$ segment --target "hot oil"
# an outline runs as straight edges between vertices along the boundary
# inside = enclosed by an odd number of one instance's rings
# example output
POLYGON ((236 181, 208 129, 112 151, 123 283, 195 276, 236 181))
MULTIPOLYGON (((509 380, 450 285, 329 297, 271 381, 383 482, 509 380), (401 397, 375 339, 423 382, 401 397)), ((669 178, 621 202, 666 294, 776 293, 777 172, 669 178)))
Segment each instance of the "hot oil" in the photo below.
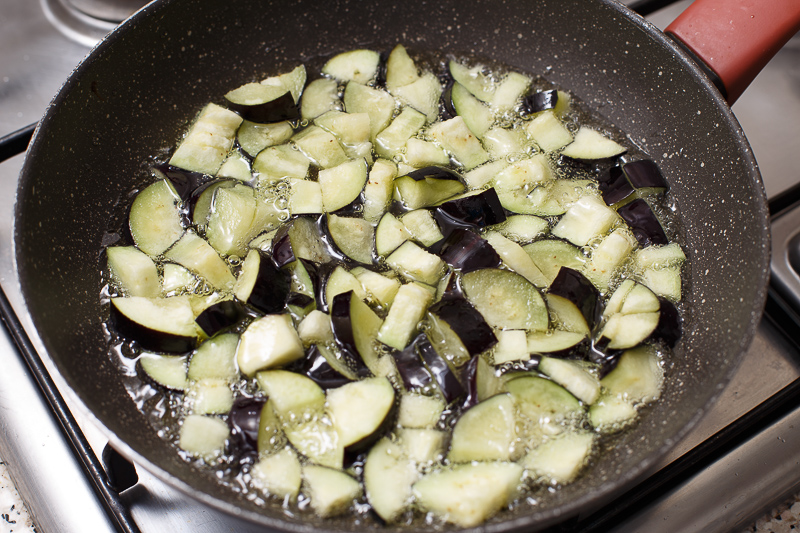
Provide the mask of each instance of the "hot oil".
MULTIPOLYGON (((136 362, 141 353, 128 343, 122 342, 109 335, 110 353, 123 372, 126 389, 137 406, 147 417, 160 436, 174 443, 181 457, 206 470, 209 466, 178 449, 177 440, 182 417, 187 413, 187 402, 181 393, 160 391, 137 377, 136 362)), ((245 459, 240 450, 228 449, 211 467, 216 477, 234 491, 244 494, 248 500, 265 505, 272 500, 251 487, 249 468, 252 462, 245 459)), ((560 117, 573 135, 581 124, 591 126, 629 148, 621 161, 634 161, 648 156, 627 140, 625 134, 572 96, 569 110, 560 117)), ((551 154, 550 165, 556 179, 576 182, 571 194, 578 198, 581 194, 593 193, 593 185, 585 187, 580 180, 596 180, 596 176, 612 163, 604 161, 584 165, 551 154)), ((520 416, 518 435, 536 434, 545 439, 576 428, 590 429, 584 415, 551 420, 528 420, 520 416)), ((256 194, 259 199, 272 204, 278 213, 280 224, 289 221, 288 200, 291 193, 291 183, 285 179, 257 181, 256 194)), ((682 241, 683 232, 677 207, 671 197, 647 196, 647 200, 660 220, 670 240, 682 241)), ((427 331, 435 348, 455 367, 466 363, 463 346, 447 346, 447 340, 455 335, 429 320, 421 322, 418 332, 427 331)), ((528 476, 524 488, 510 504, 509 508, 535 507, 557 487, 544 477, 528 476)), ((629 431, 636 425, 636 421, 623 424, 598 439, 591 457, 586 460, 589 465, 614 448, 620 431, 629 431)), ((345 264, 344 258, 332 244, 322 226, 323 215, 313 225, 321 249, 312 255, 328 257, 335 264, 345 264)), ((503 65, 469 56, 448 57, 469 65, 484 64, 484 70, 494 82, 498 82, 509 69, 503 65)), ((179 292, 213 300, 229 298, 231 294, 214 290, 199 280, 193 285, 184 287, 179 292)), ((415 55, 419 67, 431 69, 443 78, 448 66, 437 53, 422 53, 415 55)), ((443 528, 445 524, 431 515, 419 516, 408 510, 398 523, 410 525, 423 523, 443 528)), ((254 380, 244 380, 230 386, 235 395, 258 396, 262 394, 254 380)), ((297 503, 279 502, 287 516, 310 512, 308 498, 302 495, 297 503)), ((450 406, 443 415, 437 427, 451 431, 460 413, 460 408, 450 406)), ((119 224, 126 219, 120 215, 112 225, 108 244, 123 242, 129 239, 119 224)), ((526 121, 510 111, 498 119, 501 126, 515 129, 522 128, 526 121)), ((603 297, 608 298, 621 279, 634 275, 633 264, 628 260, 603 297)), ((355 508, 354 521, 358 524, 372 523, 367 505, 360 503, 355 508)), ((533 450, 532 443, 518 436, 514 444, 516 458, 533 450)), ((517 161, 538 153, 538 148, 533 144, 528 144, 524 153, 506 155, 507 162, 517 161)), ((531 90, 545 90, 554 87, 543 78, 534 77, 531 90)), ((233 272, 238 272, 242 258, 233 256, 226 258, 233 272)), ((668 367, 669 352, 660 347, 658 352, 662 367, 668 367)), ((250 322, 249 317, 232 331, 242 332, 250 322)), ((381 258, 376 258, 378 269, 387 269, 381 258)), ((262 249, 272 248, 270 239, 264 239, 262 249)), ((548 217, 551 229, 557 222, 559 217, 548 217)), ((636 409, 646 413, 647 405, 638 405, 636 409)), ((352 472, 357 474, 360 468, 357 461, 352 472)), ((105 293, 104 300, 113 295, 113 290, 105 293)), ((163 262, 158 261, 159 271, 163 273, 163 262)), ((296 126, 302 128, 309 125, 304 121, 296 126)), ((201 235, 205 228, 201 226, 196 229, 201 235)), ((590 243, 585 253, 589 253, 594 243, 590 243)), ((380 315, 385 317, 385 310, 378 309, 380 315)), ((435 395, 435 390, 423 391, 435 395)))

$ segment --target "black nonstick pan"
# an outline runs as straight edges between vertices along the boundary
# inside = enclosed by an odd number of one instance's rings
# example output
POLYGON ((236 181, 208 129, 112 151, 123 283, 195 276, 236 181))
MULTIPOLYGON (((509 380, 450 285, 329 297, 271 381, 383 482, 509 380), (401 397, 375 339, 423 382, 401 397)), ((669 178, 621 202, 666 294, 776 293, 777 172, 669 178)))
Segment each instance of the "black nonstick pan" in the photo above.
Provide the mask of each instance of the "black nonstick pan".
POLYGON ((623 434, 578 481, 533 505, 497 515, 480 529, 488 532, 533 530, 597 507, 641 479, 693 425, 722 390, 755 332, 766 295, 769 258, 769 230, 765 197, 755 158, 725 99, 684 49, 657 29, 612 0, 435 1, 371 2, 352 0, 235 1, 177 0, 151 3, 99 44, 66 82, 38 127, 22 171, 16 206, 15 253, 23 293, 42 345, 75 395, 106 430, 112 445, 133 461, 209 505, 275 529, 287 531, 353 530, 352 520, 322 522, 307 512, 289 516, 278 505, 262 507, 220 485, 213 475, 196 469, 160 438, 131 400, 109 355, 103 327, 108 312, 100 304, 102 256, 112 215, 131 200, 130 193, 150 179, 149 164, 176 143, 184 126, 205 103, 242 84, 336 52, 363 46, 386 52, 399 42, 411 49, 474 55, 503 62, 570 90, 597 113, 626 132, 633 143, 656 160, 667 177, 679 211, 686 254, 684 334, 672 358, 662 398, 634 430, 623 434))

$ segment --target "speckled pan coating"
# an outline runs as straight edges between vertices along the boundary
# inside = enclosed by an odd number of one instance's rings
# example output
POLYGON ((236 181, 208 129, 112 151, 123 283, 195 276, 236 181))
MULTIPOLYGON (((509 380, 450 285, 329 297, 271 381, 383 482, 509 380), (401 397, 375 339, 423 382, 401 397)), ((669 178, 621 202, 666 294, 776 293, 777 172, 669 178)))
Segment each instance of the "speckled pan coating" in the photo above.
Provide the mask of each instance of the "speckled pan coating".
POLYGON ((351 522, 289 518, 277 507, 262 509, 217 484, 211 475, 198 473, 153 432, 119 383, 118 372, 107 356, 101 325, 103 313, 98 301, 101 250, 111 214, 130 201, 130 190, 148 180, 147 161, 175 144, 181 126, 205 103, 241 84, 329 53, 361 46, 387 50, 399 41, 413 49, 479 54, 546 77, 571 91, 629 134, 630 140, 658 160, 681 210, 688 274, 686 299, 689 305, 685 337, 678 346, 662 399, 634 431, 624 434, 579 481, 534 506, 499 515, 481 529, 488 532, 535 529, 598 506, 639 478, 688 430, 726 383, 757 325, 766 294, 769 242, 765 196, 752 153, 730 110, 701 74, 655 28, 609 1, 565 0, 466 2, 459 0, 387 2, 335 1, 175 1, 150 5, 99 45, 66 83, 47 112, 28 153, 18 193, 16 228, 16 255, 23 291, 46 349, 69 384, 125 454, 204 502, 276 529, 296 531, 357 529, 351 522))

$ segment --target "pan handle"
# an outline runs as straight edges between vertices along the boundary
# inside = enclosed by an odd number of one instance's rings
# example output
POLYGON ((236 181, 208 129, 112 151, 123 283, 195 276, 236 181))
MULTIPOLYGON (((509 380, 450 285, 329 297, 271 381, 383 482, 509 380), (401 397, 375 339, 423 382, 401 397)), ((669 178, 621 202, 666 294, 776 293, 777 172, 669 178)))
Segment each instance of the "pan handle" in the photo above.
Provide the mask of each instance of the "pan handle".
POLYGON ((722 85, 723 93, 729 104, 733 104, 763 68, 788 40, 800 30, 800 0, 696 0, 674 21, 664 30, 674 37, 707 66, 718 78, 722 85))

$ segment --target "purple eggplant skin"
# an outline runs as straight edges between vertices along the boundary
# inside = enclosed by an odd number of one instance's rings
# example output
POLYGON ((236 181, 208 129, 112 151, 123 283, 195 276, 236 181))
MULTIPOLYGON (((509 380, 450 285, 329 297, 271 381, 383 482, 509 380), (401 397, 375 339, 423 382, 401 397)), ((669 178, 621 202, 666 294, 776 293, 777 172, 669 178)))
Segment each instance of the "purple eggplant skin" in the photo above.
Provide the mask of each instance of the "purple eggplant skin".
POLYGON ((663 228, 647 202, 640 198, 637 199, 621 207, 617 210, 618 214, 623 218, 630 228, 639 243, 643 247, 654 245, 665 245, 669 243, 663 228))
POLYGON ((198 172, 187 170, 172 166, 167 163, 159 163, 154 166, 153 170, 155 174, 170 181, 182 201, 187 201, 192 197, 197 197, 199 188, 204 187, 217 179, 198 172))
POLYGON ((305 294, 293 292, 289 294, 287 301, 287 305, 291 305, 296 306, 302 308, 306 307, 316 300, 313 298, 305 294))
POLYGON ((455 82, 451 77, 447 82, 440 101, 440 107, 442 110, 442 120, 454 119, 458 114, 452 101, 452 89, 455 82))
POLYGON ((656 189, 664 192, 668 191, 669 186, 666 180, 663 176, 657 164, 651 160, 639 160, 623 164, 622 169, 632 187, 636 189, 647 188, 656 189))
POLYGON ((417 181, 428 179, 443 179, 463 181, 463 178, 457 172, 443 167, 433 166, 430 166, 417 169, 405 175, 417 181))
POLYGON ((397 368, 404 385, 407 390, 421 389, 429 386, 433 381, 433 377, 426 367, 421 358, 418 349, 418 344, 425 334, 421 334, 402 350, 395 350, 392 354, 397 368))
POLYGON ((428 309, 448 324, 460 339, 469 353, 474 356, 491 348, 498 342, 491 327, 486 322, 482 315, 463 297, 448 297, 441 300, 428 309))
POLYGON ((522 105, 522 112, 523 116, 533 114, 542 111, 555 108, 558 101, 558 94, 556 90, 547 90, 527 95, 523 98, 522 105))
POLYGON ((598 185, 604 202, 609 206, 620 202, 628 198, 634 194, 634 189, 628 181, 620 166, 613 166, 598 175, 598 185))
POLYGON ((602 379, 616 367, 623 350, 619 349, 609 349, 610 339, 606 337, 601 337, 592 341, 589 347, 587 356, 587 360, 600 366, 597 378, 602 379))
POLYGON ((226 106, 247 120, 252 122, 264 124, 286 121, 299 120, 301 117, 300 110, 295 102, 291 93, 288 91, 274 100, 254 105, 248 105, 238 104, 230 101, 226 101, 226 106))
POLYGON ((236 447, 245 455, 257 454, 258 447, 257 444, 258 440, 259 424, 261 412, 267 400, 264 398, 241 396, 236 399, 228 415, 228 424, 231 429, 231 434, 236 447))
POLYGON ((488 242, 474 232, 461 228, 456 228, 444 239, 433 245, 429 250, 442 258, 445 262, 464 273, 486 268, 498 267, 501 263, 501 258, 488 242))
POLYGON ((465 410, 479 403, 477 381, 477 372, 479 355, 473 355, 466 365, 463 365, 460 370, 461 382, 465 384, 465 396, 461 406, 463 410, 465 410))
POLYGON ((450 367, 446 360, 441 357, 431 344, 426 335, 422 334, 415 343, 419 354, 438 385, 445 399, 448 404, 466 396, 466 392, 455 373, 450 367))
POLYGON ((277 267, 281 268, 295 261, 296 260, 289 235, 289 225, 282 225, 277 231, 272 240, 272 259, 277 267))
POLYGON ((363 360, 357 348, 355 341, 354 325, 350 315, 351 299, 356 297, 352 290, 335 296, 329 307, 329 311, 334 339, 349 367, 352 368, 359 377, 367 377, 372 375, 363 360))
POLYGON ((200 313, 195 320, 197 324, 209 338, 224 330, 233 326, 247 316, 247 311, 237 300, 226 300, 213 304, 200 313))
POLYGON ((670 348, 674 347, 680 339, 682 335, 682 329, 680 313, 675 305, 670 301, 663 298, 659 298, 660 304, 660 315, 658 323, 650 338, 654 340, 662 342, 670 348))
POLYGON ((132 320, 119 311, 112 302, 110 309, 109 325, 111 330, 127 340, 136 341, 139 346, 145 350, 158 353, 181 354, 191 351, 197 347, 198 337, 181 336, 151 329, 144 326, 132 320))
POLYGON ((324 390, 340 387, 351 382, 351 380, 333 368, 316 345, 312 345, 307 351, 302 364, 298 370, 319 385, 324 390))
POLYGON ((579 272, 571 268, 562 266, 548 290, 549 293, 565 298, 575 304, 586 320, 590 330, 594 328, 602 311, 602 304, 599 293, 594 284, 579 272))
POLYGON ((269 255, 259 252, 260 260, 258 274, 252 290, 245 303, 260 312, 266 314, 280 313, 286 306, 289 296, 291 285, 291 279, 289 273, 277 267, 269 255))
POLYGON ((480 193, 445 202, 434 210, 434 218, 444 228, 480 228, 504 222, 507 217, 494 188, 490 188, 480 193))

